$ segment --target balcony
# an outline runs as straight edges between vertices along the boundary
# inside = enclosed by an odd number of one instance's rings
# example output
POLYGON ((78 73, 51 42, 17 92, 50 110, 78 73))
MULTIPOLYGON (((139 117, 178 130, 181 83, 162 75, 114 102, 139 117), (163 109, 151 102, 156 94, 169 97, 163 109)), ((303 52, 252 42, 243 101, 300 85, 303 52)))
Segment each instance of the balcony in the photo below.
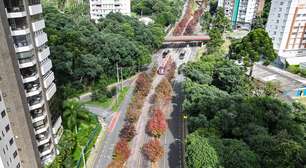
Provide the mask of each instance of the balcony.
POLYGON ((29 103, 28 106, 29 104, 29 110, 33 110, 43 107, 44 103, 45 103, 43 99, 41 98, 43 97, 39 97, 29 103))
POLYGON ((33 45, 29 43, 18 43, 14 45, 16 53, 22 52, 26 52, 32 50, 33 49, 33 45))
POLYGON ((49 72, 43 79, 44 88, 48 88, 52 83, 54 80, 55 79, 54 74, 52 71, 49 71, 49 72))
POLYGON ((46 123, 38 127, 34 127, 34 131, 36 135, 40 134, 44 132, 48 131, 49 127, 49 125, 46 121, 46 123))
POLYGON ((38 57, 39 61, 41 61, 48 57, 50 55, 50 51, 49 47, 41 47, 43 48, 39 48, 38 51, 38 57))
POLYGON ((22 75, 23 84, 24 83, 32 82, 38 79, 39 78, 39 74, 35 72, 31 73, 33 74, 27 75, 22 75))
POLYGON ((18 61, 19 65, 19 68, 26 68, 31 67, 35 65, 36 65, 37 62, 35 58, 34 57, 30 57, 30 58, 23 59, 19 59, 18 61))
POLYGON ((26 97, 30 97, 40 94, 42 92, 42 88, 38 85, 40 84, 35 84, 31 87, 33 88, 27 89, 26 90, 26 97))
POLYGON ((47 35, 47 34, 43 32, 43 33, 40 34, 35 37, 35 43, 36 47, 42 46, 43 44, 47 43, 48 40, 47 35))
POLYGON ((52 163, 55 158, 55 155, 54 154, 51 154, 41 157, 41 163, 42 165, 46 165, 50 163, 52 163))
POLYGON ((32 23, 32 27, 34 32, 42 29, 45 28, 45 22, 43 19, 32 23))
POLYGON ((14 36, 26 35, 30 33, 30 29, 25 26, 17 28, 14 28, 10 27, 11 31, 11 35, 14 36))
POLYGON ((43 136, 38 138, 36 140, 38 146, 40 146, 50 142, 51 138, 51 136, 48 132, 47 135, 41 134, 39 134, 43 136))
POLYGON ((42 5, 40 4, 37 4, 29 6, 29 11, 30 15, 35 15, 41 13, 42 13, 42 5))
POLYGON ((32 117, 32 123, 33 123, 46 119, 47 115, 46 113, 42 112, 41 113, 37 113, 33 116, 32 117))
POLYGON ((42 63, 41 66, 41 71, 42 75, 44 75, 49 71, 50 71, 52 67, 52 63, 50 59, 48 59, 42 63))
POLYGON ((47 101, 49 101, 54 95, 56 91, 56 86, 53 82, 50 87, 47 89, 46 94, 47 101))
POLYGON ((42 149, 38 151, 40 151, 40 157, 42 157, 49 154, 53 152, 54 146, 52 143, 51 144, 46 146, 42 148, 39 149, 42 149))
POLYGON ((15 6, 17 7, 6 8, 7 17, 10 18, 18 18, 25 17, 27 14, 24 7, 22 6, 15 6))

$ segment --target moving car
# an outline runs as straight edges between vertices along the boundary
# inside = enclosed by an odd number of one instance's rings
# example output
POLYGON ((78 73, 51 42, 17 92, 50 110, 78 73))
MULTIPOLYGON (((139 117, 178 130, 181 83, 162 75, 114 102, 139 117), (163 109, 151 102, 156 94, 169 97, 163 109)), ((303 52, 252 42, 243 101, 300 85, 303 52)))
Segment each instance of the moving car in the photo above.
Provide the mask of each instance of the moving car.
POLYGON ((165 73, 165 67, 159 67, 157 73, 160 75, 164 75, 165 73))
POLYGON ((186 55, 186 50, 184 50, 180 53, 179 58, 180 59, 182 59, 180 60, 184 59, 185 53, 186 55))
POLYGON ((171 52, 169 51, 171 50, 168 49, 164 50, 162 54, 162 58, 164 58, 171 52))

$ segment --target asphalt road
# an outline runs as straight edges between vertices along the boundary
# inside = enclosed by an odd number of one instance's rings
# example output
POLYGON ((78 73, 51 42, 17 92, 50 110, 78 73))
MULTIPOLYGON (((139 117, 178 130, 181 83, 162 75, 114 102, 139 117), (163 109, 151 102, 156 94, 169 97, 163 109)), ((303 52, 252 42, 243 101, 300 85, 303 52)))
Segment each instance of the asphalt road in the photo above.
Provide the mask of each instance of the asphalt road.
MULTIPOLYGON (((175 93, 172 104, 173 106, 172 111, 167 117, 168 129, 165 136, 161 137, 161 142, 163 143, 165 150, 165 155, 163 159, 159 163, 160 168, 183 168, 183 143, 182 145, 183 139, 183 118, 182 105, 184 98, 183 99, 182 82, 185 80, 183 75, 176 74, 173 84, 173 88, 175 93)), ((173 53, 174 59, 178 67, 184 63, 186 63, 192 60, 196 54, 197 47, 188 47, 181 49, 172 49, 173 53), (186 55, 183 60, 179 59, 179 54, 183 49, 186 50, 186 55)))
MULTIPOLYGON (((116 143, 119 139, 119 135, 120 131, 123 126, 125 117, 126 110, 130 102, 133 95, 133 87, 131 87, 128 92, 127 96, 126 96, 124 101, 120 108, 119 113, 120 113, 119 118, 116 123, 114 127, 111 131, 112 132, 106 132, 105 138, 102 143, 102 149, 99 153, 95 161, 94 168, 106 168, 109 163, 111 162, 113 153, 113 150, 116 143)), ((109 115, 102 113, 104 112, 98 109, 92 108, 90 109, 93 110, 99 115, 105 116, 106 115, 108 122, 112 118, 108 116, 113 116, 114 115, 109 115)))

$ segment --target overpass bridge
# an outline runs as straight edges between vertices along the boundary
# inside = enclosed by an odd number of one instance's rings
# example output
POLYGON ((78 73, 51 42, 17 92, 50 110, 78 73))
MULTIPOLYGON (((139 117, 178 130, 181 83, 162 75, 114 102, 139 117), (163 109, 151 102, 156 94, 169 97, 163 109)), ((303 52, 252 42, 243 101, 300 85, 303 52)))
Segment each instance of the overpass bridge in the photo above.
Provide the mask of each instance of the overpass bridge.
POLYGON ((200 35, 181 36, 170 36, 166 37, 163 43, 163 47, 170 47, 177 48, 186 47, 187 45, 192 46, 201 46, 205 43, 210 40, 210 38, 209 36, 205 34, 202 34, 200 35))

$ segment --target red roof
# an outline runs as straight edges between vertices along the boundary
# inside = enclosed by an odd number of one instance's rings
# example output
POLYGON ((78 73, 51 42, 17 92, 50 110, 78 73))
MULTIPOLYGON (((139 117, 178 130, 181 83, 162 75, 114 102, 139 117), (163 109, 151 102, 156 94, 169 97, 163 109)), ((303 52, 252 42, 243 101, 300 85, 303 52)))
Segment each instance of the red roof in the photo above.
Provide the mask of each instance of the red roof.
POLYGON ((210 37, 207 35, 193 35, 191 36, 175 36, 167 37, 165 38, 165 42, 176 42, 187 41, 185 42, 190 41, 206 41, 210 40, 210 37))

